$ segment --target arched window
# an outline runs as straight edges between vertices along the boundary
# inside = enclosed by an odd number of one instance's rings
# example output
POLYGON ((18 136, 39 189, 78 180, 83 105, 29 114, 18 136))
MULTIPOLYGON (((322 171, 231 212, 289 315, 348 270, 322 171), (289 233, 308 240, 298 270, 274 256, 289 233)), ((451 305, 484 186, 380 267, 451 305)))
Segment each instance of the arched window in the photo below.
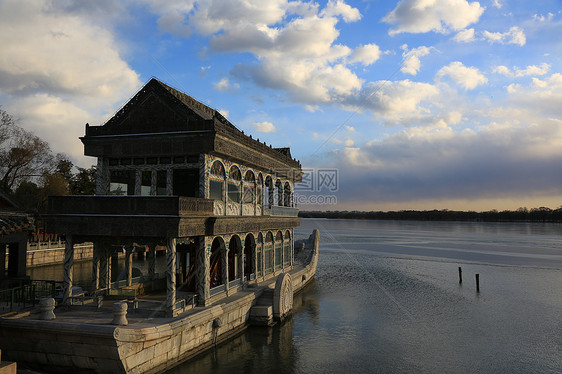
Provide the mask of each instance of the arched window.
POLYGON ((245 236, 244 242, 244 259, 243 264, 244 272, 244 276, 246 280, 250 280, 254 278, 256 270, 255 266, 255 262, 254 258, 256 247, 254 236, 250 233, 245 236))
POLYGON ((276 199, 277 204, 276 205, 282 206, 283 204, 283 188, 281 180, 278 179, 275 184, 275 186, 277 194, 277 201, 276 199))
POLYGON ((267 187, 266 200, 267 198, 266 203, 267 207, 271 208, 274 204, 274 189, 273 182, 271 176, 267 176, 265 182, 265 186, 267 187))
POLYGON ((220 161, 217 160, 212 164, 210 172, 212 174, 215 176, 222 177, 224 178, 225 174, 225 169, 223 165, 220 161))
POLYGON ((284 206, 288 206, 287 207, 291 206, 291 187, 289 183, 290 182, 286 182, 284 186, 284 206))
POLYGON ((221 237, 216 237, 213 241, 211 246, 210 267, 210 288, 214 288, 224 284, 222 266, 222 253, 225 247, 224 242, 221 237))
POLYGON ((245 175, 244 178, 243 197, 242 202, 246 204, 253 204, 254 202, 255 179, 255 177, 254 173, 250 170, 248 170, 245 175))
POLYGON ((241 242, 240 238, 235 234, 231 239, 229 243, 228 262, 228 269, 229 281, 232 281, 241 278, 241 262, 240 260, 242 251, 241 250, 241 242))
POLYGON ((209 185, 209 198, 216 200, 223 201, 224 197, 224 190, 225 170, 223 164, 217 160, 212 164, 210 172, 209 185))
POLYGON ((239 168, 236 166, 232 166, 229 173, 228 186, 228 202, 235 203, 240 203, 240 188, 241 174, 239 168))

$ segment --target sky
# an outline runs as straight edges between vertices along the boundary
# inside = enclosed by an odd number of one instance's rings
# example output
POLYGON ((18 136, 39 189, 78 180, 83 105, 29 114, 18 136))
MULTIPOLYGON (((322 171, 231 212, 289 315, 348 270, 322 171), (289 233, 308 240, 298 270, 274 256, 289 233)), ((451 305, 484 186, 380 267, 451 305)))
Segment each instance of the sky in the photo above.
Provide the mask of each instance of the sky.
POLYGON ((291 147, 292 156, 300 160, 307 174, 301 208, 319 210, 393 210, 408 209, 497 210, 545 206, 555 209, 562 205, 562 0, 482 0, 359 0, 301 1, 273 0, 98 0, 0 0, 0 107, 21 120, 19 124, 49 142, 54 152, 66 152, 78 166, 88 167, 96 161, 84 155, 79 136, 83 136, 85 124, 102 125, 153 76, 219 111, 240 129, 276 147, 291 147))

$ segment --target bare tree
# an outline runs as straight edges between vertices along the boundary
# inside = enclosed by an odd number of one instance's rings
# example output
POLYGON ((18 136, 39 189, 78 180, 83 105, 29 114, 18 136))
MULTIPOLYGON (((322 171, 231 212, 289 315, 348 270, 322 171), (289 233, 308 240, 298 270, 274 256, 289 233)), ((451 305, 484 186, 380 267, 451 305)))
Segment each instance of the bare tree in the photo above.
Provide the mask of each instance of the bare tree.
POLYGON ((0 187, 7 191, 13 191, 21 182, 35 180, 51 170, 53 167, 53 156, 48 143, 42 140, 31 132, 17 126, 16 121, 13 117, 0 108, 0 187))

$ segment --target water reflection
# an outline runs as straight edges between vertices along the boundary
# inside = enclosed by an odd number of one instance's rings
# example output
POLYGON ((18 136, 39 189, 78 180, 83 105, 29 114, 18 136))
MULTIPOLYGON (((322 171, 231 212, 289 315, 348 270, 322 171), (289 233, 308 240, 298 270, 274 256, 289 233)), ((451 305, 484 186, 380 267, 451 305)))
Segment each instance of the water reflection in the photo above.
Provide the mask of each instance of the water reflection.
MULTIPOLYGON (((288 318, 284 323, 271 327, 263 327, 251 326, 246 331, 232 339, 210 350, 199 355, 193 359, 167 372, 169 374, 206 373, 206 372, 221 373, 243 372, 248 373, 265 373, 269 372, 282 373, 293 373, 298 372, 299 352, 294 344, 295 318, 288 318)), ((314 319, 318 318, 319 307, 316 299, 308 296, 313 291, 315 286, 311 283, 306 290, 296 295, 294 299, 294 313, 314 319)))
POLYGON ((562 372, 560 312, 562 308, 562 294, 557 291, 562 283, 562 235, 555 233, 560 225, 466 225, 462 223, 396 222, 330 221, 303 220, 301 229, 295 233, 297 238, 307 237, 312 227, 320 227, 322 238, 318 269, 314 283, 295 298, 295 309, 292 319, 283 325, 268 329, 252 327, 235 339, 174 369, 173 373, 203 372, 210 373, 236 372, 311 373, 371 372, 380 373, 469 373, 557 373, 562 372), (458 284, 458 265, 463 267, 464 283, 458 284), (480 274, 480 294, 475 291, 474 276, 480 274), (395 253, 389 255, 389 247, 395 248, 395 253), (492 262, 490 254, 498 255, 492 262))

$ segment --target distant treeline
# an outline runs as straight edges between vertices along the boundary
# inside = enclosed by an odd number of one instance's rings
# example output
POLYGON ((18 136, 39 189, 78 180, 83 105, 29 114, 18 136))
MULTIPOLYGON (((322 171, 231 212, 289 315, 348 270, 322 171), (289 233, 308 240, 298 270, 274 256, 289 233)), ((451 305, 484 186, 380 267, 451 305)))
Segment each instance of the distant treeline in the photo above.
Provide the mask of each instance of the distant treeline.
POLYGON ((387 211, 389 212, 375 211, 366 212, 360 211, 303 211, 299 212, 299 216, 305 218, 373 219, 374 220, 409 220, 432 221, 474 221, 497 222, 502 221, 511 222, 516 221, 539 222, 562 222, 562 207, 554 210, 546 207, 528 209, 526 208, 520 208, 514 211, 506 210, 502 211, 492 210, 483 212, 467 211, 439 210, 418 211, 414 210, 387 211))

